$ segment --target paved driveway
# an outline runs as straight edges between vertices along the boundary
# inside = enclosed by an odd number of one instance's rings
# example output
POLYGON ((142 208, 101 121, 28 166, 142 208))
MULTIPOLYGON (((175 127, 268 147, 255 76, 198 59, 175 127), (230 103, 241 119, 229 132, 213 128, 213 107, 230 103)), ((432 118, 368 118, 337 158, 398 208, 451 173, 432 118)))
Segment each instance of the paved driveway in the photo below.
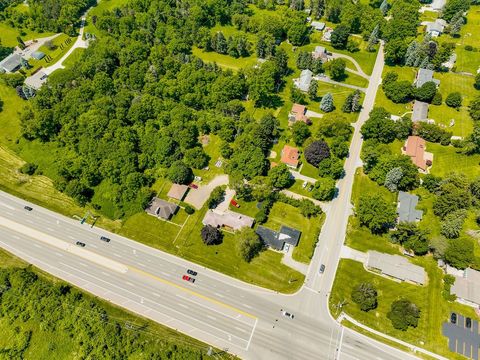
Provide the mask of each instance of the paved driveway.
POLYGON ((228 175, 218 175, 207 184, 205 185, 200 185, 198 189, 190 189, 184 201, 185 202, 193 206, 198 210, 202 208, 205 203, 208 199, 211 193, 215 187, 224 185, 228 185, 228 175))

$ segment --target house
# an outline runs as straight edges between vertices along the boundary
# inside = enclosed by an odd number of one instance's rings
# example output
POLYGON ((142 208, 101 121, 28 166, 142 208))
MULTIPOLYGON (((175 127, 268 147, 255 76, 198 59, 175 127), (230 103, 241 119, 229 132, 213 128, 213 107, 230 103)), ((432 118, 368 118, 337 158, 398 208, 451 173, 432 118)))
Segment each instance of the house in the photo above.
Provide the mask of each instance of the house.
POLYGON ((300 154, 298 148, 293 147, 288 145, 285 145, 281 153, 281 162, 292 168, 296 169, 298 167, 300 154))
POLYGON ((415 165, 423 172, 427 172, 428 167, 432 166, 433 158, 433 154, 426 152, 426 141, 418 136, 409 136, 406 141, 405 145, 402 149, 402 153, 410 157, 415 165))
POLYGON ((440 81, 438 80, 433 78, 434 72, 433 70, 425 69, 420 68, 417 74, 415 81, 416 87, 419 88, 427 82, 433 81, 438 87, 440 83, 440 81))
POLYGON ((367 260, 366 264, 367 268, 379 271, 382 274, 399 280, 421 285, 425 284, 426 280, 426 273, 423 267, 410 263, 408 259, 399 255, 391 255, 371 250, 367 252, 367 260))
POLYGON ((46 74, 42 71, 37 72, 31 76, 27 77, 25 80, 25 85, 26 85, 35 90, 39 90, 42 86, 47 80, 48 75, 46 74))
POLYGON ((298 104, 294 103, 296 104, 293 104, 292 108, 288 116, 289 123, 290 127, 294 123, 298 121, 301 121, 309 125, 311 124, 311 120, 306 116, 306 112, 307 110, 306 106, 298 104))
POLYGON ((428 110, 429 104, 421 101, 415 100, 413 106, 412 122, 416 122, 428 119, 428 110))
POLYGON ((313 21, 312 20, 311 25, 316 31, 320 31, 324 30, 325 26, 325 23, 323 22, 313 21))
POLYGON ((258 226, 255 231, 262 241, 269 247, 273 249, 281 251, 284 247, 286 243, 292 246, 297 246, 301 235, 301 232, 295 229, 286 226, 282 226, 278 232, 270 229, 263 226, 258 226))
POLYGON ((245 227, 251 228, 254 223, 254 219, 248 216, 231 211, 224 211, 224 212, 212 210, 208 210, 202 222, 205 225, 210 225, 216 228, 226 228, 235 231, 245 227))
POLYGON ((431 4, 430 3, 430 8, 434 11, 442 11, 446 4, 446 0, 433 0, 431 4))
POLYGON ((167 192, 167 197, 182 201, 186 194, 188 190, 189 189, 187 185, 173 184, 172 185, 168 193, 167 192))
POLYGON ((427 22, 426 25, 426 32, 432 36, 432 37, 436 37, 440 36, 443 32, 445 27, 447 26, 447 22, 445 20, 441 19, 437 19, 433 22, 427 22))
POLYGON ((472 269, 468 268, 464 270, 463 276, 455 276, 455 281, 451 288, 451 293, 457 295, 457 301, 471 306, 478 307, 480 306, 480 272, 472 269))
POLYGON ((38 60, 40 60, 44 58, 45 57, 45 53, 42 52, 37 50, 37 51, 32 52, 30 56, 35 59, 38 60))
POLYGON ((326 27, 323 33, 322 40, 325 41, 330 42, 331 40, 331 36, 333 32, 333 29, 329 27, 326 27))
POLYGON ((323 63, 327 62, 329 60, 328 53, 325 47, 321 46, 316 46, 314 51, 312 53, 313 58, 316 59, 320 59, 322 62, 323 63))
POLYGON ((398 195, 398 204, 397 206, 398 222, 413 222, 422 220, 423 211, 416 209, 419 199, 417 195, 410 194, 406 192, 400 191, 398 195))
POLYGON ((306 70, 302 70, 302 71, 299 78, 294 80, 294 83, 296 87, 302 91, 307 92, 308 92, 313 76, 313 72, 308 69, 304 69, 306 70))
POLYGON ((22 60, 23 60, 21 56, 17 54, 12 54, 4 58, 0 63, 0 70, 4 70, 3 71, 8 73, 12 73, 20 69, 22 65, 22 60))
POLYGON ((154 197, 147 208, 146 207, 146 212, 151 215, 159 217, 163 219, 168 220, 176 213, 178 209, 178 205, 173 203, 168 202, 164 200, 154 197))
POLYGON ((452 53, 448 60, 445 62, 441 64, 441 66, 449 69, 450 70, 454 67, 457 59, 457 55, 456 53, 452 53))

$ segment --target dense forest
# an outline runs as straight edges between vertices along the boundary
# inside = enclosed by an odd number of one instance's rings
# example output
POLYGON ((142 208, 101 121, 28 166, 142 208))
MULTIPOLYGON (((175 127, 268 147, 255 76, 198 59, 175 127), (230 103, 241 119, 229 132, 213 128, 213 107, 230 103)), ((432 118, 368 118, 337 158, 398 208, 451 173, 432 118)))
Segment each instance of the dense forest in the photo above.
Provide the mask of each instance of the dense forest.
POLYGON ((146 359, 200 359, 204 358, 200 350, 193 350, 189 345, 175 345, 164 340, 145 326, 131 326, 116 318, 111 318, 108 312, 96 301, 62 282, 53 283, 37 275, 29 269, 13 268, 9 269, 0 269, 0 328, 2 328, 2 337, 8 336, 8 343, 0 342, 0 358, 17 359, 33 358, 32 350, 40 344, 49 347, 35 356, 51 356, 51 358, 112 359, 141 358, 146 359))

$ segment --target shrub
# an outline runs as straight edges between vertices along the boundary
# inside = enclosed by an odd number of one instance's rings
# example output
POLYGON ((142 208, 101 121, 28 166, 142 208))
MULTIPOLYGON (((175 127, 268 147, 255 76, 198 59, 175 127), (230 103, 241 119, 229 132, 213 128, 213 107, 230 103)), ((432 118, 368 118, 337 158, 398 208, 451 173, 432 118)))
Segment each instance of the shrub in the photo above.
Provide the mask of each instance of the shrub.
POLYGON ((420 310, 417 305, 408 300, 404 299, 399 300, 395 301, 391 304, 391 309, 387 316, 391 321, 394 328, 399 330, 406 331, 410 327, 417 327, 420 316, 420 310))
POLYGON ((328 144, 322 140, 312 142, 305 150, 304 153, 306 161, 317 168, 321 161, 329 157, 330 157, 330 150, 328 144))
POLYGON ((446 105, 453 108, 459 108, 462 104, 462 95, 458 92, 453 92, 448 95, 445 101, 446 105))
POLYGON ((354 287, 351 294, 352 300, 357 304, 358 304, 361 310, 367 312, 377 307, 377 291, 373 284, 369 283, 361 283, 354 287))
POLYGON ((203 241, 206 245, 213 245, 220 244, 222 241, 222 233, 216 228, 210 225, 206 225, 202 228, 201 232, 201 236, 203 241))
POLYGON ((433 98, 431 103, 434 105, 441 105, 443 100, 442 94, 440 92, 436 92, 433 98))
POLYGON ((36 171, 38 167, 36 164, 26 162, 20 169, 20 172, 24 174, 32 175, 35 174, 36 171))
POLYGON ((189 205, 186 205, 184 209, 187 214, 192 215, 195 211, 195 209, 189 205))

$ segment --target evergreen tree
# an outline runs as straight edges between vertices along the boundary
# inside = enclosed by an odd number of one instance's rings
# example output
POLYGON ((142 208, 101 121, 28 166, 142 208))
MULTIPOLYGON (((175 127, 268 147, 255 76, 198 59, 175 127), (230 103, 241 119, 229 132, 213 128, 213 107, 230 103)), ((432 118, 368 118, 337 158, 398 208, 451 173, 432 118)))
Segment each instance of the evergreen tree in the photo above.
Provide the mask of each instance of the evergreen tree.
POLYGON ((342 107, 342 111, 345 113, 351 113, 352 111, 353 97, 353 93, 352 93, 348 95, 342 107))
POLYGON ((387 1, 388 0, 383 0, 382 4, 380 5, 380 9, 385 17, 385 15, 386 15, 389 9, 389 5, 387 1))
POLYGON ((354 112, 358 112, 360 111, 362 106, 361 106, 360 102, 361 98, 361 94, 359 90, 355 90, 353 94, 352 105, 351 109, 353 113, 354 112))
POLYGON ((309 87, 308 91, 308 95, 312 101, 313 100, 316 99, 317 95, 318 87, 318 82, 314 80, 312 80, 309 87))
POLYGON ((312 17, 315 19, 319 19, 323 16, 325 7, 325 0, 312 0, 311 3, 312 17))
POLYGON ((266 57, 266 48, 265 39, 263 35, 259 35, 257 39, 256 52, 258 58, 265 59, 266 57))
POLYGON ((462 15, 455 20, 454 22, 453 18, 451 24, 450 35, 453 37, 457 37, 460 33, 461 28, 465 23, 465 22, 462 15))
POLYGON ((401 180, 403 176, 403 170, 401 167, 397 167, 392 169, 386 174, 385 183, 384 183, 386 188, 392 192, 396 191, 398 187, 398 185, 401 180))
POLYGON ((414 62, 415 62, 417 49, 418 44, 416 41, 412 41, 408 47, 405 56, 405 65, 408 66, 413 66, 414 62))
POLYGON ((325 112, 330 112, 334 110, 334 108, 333 97, 331 93, 327 93, 327 94, 323 96, 320 105, 320 109, 325 112))
POLYGON ((429 61, 428 57, 425 57, 422 61, 420 65, 420 68, 423 69, 427 69, 429 62, 429 61))
POLYGON ((217 32, 215 36, 215 40, 214 44, 215 44, 214 48, 216 52, 222 54, 226 54, 228 49, 228 45, 224 35, 220 30, 219 32, 217 32))
POLYGON ((367 47, 367 51, 369 51, 371 52, 375 50, 374 47, 376 45, 378 41, 379 25, 376 25, 370 35, 367 47))
POLYGON ((296 10, 303 10, 304 8, 304 0, 291 0, 290 7, 291 9, 296 10))

